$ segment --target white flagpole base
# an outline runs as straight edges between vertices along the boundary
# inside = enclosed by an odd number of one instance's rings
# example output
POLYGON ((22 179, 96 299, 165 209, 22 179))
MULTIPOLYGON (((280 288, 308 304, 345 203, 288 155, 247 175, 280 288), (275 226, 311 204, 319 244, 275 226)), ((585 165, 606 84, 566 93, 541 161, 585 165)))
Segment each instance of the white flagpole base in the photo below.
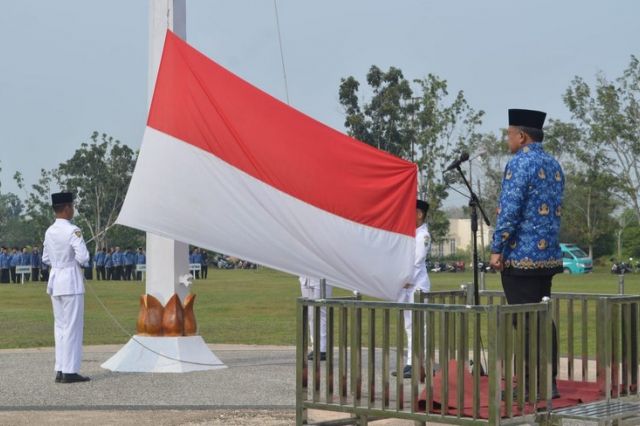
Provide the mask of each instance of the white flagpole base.
POLYGON ((181 373, 194 371, 213 370, 227 368, 222 362, 208 347, 201 336, 161 337, 135 336, 108 360, 101 365, 102 368, 117 372, 177 373, 181 373))

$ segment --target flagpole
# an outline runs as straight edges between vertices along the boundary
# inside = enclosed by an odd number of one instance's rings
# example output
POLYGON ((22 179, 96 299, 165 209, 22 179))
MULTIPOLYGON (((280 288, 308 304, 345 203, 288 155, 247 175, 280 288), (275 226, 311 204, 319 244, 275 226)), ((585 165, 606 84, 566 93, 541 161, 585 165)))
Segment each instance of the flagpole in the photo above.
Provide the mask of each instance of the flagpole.
MULTIPOLYGON (((150 233, 146 233, 146 294, 141 297, 141 311, 138 318, 138 335, 132 336, 127 344, 101 366, 106 369, 119 372, 168 372, 173 373, 226 368, 220 359, 216 357, 199 335, 186 332, 187 305, 190 310, 190 324, 195 327, 195 316, 193 312, 193 299, 186 301, 189 290, 184 284, 186 275, 189 274, 188 244, 150 233), (151 327, 145 326, 154 322, 155 331, 162 330, 159 334, 148 333, 151 327), (162 323, 158 324, 157 312, 162 312, 162 323), (154 320, 145 321, 153 315, 152 310, 155 314, 154 320), (179 301, 172 297, 177 294, 179 301), (177 311, 186 313, 177 315, 177 311)), ((186 0, 149 0, 149 22, 148 91, 147 102, 150 107, 167 31, 170 30, 186 41, 186 0)))
MULTIPOLYGON (((147 257, 146 276, 146 293, 153 296, 165 305, 173 294, 177 294, 183 303, 189 289, 179 283, 181 276, 189 273, 188 254, 188 244, 159 236, 151 233, 146 233, 146 253, 147 257)), ((148 73, 148 106, 150 106, 164 44, 166 31, 170 30, 186 41, 186 0, 149 0, 149 50, 148 73)))

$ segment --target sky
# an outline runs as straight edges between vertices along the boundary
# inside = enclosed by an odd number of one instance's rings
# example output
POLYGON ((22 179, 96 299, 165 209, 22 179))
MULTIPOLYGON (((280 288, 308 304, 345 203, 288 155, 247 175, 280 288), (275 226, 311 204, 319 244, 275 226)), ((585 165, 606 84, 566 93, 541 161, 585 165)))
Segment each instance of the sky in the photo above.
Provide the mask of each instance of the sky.
MULTIPOLYGON (((612 79, 622 74, 632 55, 640 55, 640 2, 632 0, 607 1, 547 0, 436 1, 430 0, 325 0, 321 1, 277 0, 287 78, 291 105, 331 127, 344 131, 344 115, 337 98, 340 78, 352 75, 363 83, 368 69, 373 64, 385 69, 392 65, 401 69, 407 79, 423 78, 431 72, 447 79, 451 91, 463 90, 472 107, 487 112, 481 130, 496 132, 506 125, 508 107, 545 110, 551 118, 570 119, 561 97, 576 74, 592 82, 598 72, 612 79)), ((23 195, 11 178, 19 170, 28 186, 36 182, 41 168, 50 169, 70 158, 82 142, 88 142, 93 131, 106 132, 137 150, 146 123, 148 36, 148 0, 0 0, 0 168, 0 191, 23 195)), ((187 41, 226 68, 284 102, 285 92, 273 0, 187 0, 187 41)), ((452 197, 448 205, 463 204, 460 198, 452 197)))

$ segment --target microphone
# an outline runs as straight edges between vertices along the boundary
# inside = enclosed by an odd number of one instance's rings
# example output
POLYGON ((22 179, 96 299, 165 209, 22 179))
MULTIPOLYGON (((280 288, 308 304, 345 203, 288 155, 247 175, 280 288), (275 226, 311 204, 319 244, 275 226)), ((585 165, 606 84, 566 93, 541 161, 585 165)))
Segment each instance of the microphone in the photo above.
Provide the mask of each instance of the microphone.
POLYGON ((443 172, 447 172, 457 168, 458 167, 464 162, 468 160, 469 160, 469 153, 467 152, 462 152, 459 158, 450 164, 443 172))

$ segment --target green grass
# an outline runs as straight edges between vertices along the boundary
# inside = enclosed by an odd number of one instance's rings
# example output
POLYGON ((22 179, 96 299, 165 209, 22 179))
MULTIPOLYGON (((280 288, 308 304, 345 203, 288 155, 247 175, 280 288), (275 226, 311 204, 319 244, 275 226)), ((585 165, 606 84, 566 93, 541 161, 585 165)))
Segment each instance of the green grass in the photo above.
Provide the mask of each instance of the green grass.
MULTIPOLYGON (((208 343, 228 343, 288 345, 295 345, 295 300, 301 294, 297 277, 267 269, 255 270, 214 270, 209 271, 209 279, 195 282, 191 290, 197 295, 195 311, 200 333, 208 343)), ((50 299, 46 293, 44 283, 28 283, 24 285, 0 285, 0 348, 16 348, 53 346, 53 322, 50 299)), ((144 291, 144 285, 138 282, 106 282, 90 281, 87 285, 92 287, 107 308, 129 333, 135 333, 135 324, 139 307, 139 297, 144 291)), ((129 338, 113 321, 96 300, 91 289, 87 288, 85 299, 85 344, 124 344, 129 338)), ((553 291, 583 293, 617 293, 617 277, 607 273, 597 273, 577 276, 559 275, 554 280, 553 291)), ((472 281, 471 273, 431 273, 432 290, 457 289, 461 283, 472 281)), ((640 274, 626 276, 626 294, 640 294, 640 274)), ((499 275, 487 274, 487 289, 500 289, 499 275)), ((348 292, 337 290, 334 295, 344 295, 348 292)))

